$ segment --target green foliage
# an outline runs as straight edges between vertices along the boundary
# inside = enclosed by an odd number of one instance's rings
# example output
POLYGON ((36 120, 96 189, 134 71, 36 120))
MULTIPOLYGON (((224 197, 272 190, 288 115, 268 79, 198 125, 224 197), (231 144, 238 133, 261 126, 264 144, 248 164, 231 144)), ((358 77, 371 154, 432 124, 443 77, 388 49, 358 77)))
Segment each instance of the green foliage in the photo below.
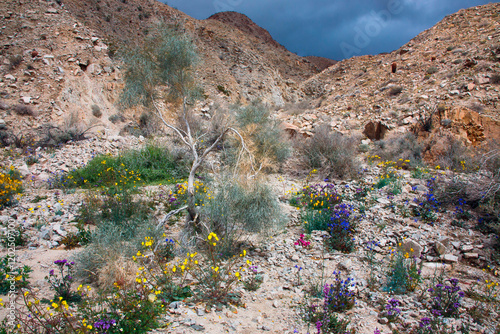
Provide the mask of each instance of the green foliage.
POLYGON ((258 273, 257 266, 252 266, 249 268, 250 276, 250 277, 243 281, 243 287, 248 291, 255 291, 259 289, 264 280, 264 276, 263 275, 258 273))
POLYGON ((233 254, 237 248, 238 244, 247 232, 270 232, 280 227, 284 222, 284 216, 275 195, 269 187, 264 182, 257 180, 247 184, 240 183, 234 180, 223 179, 215 189, 214 194, 205 205, 202 210, 203 220, 207 222, 210 230, 221 236, 221 252, 227 255, 233 254))
POLYGON ((126 105, 133 105, 142 104, 148 106, 158 97, 158 86, 164 85, 169 87, 169 98, 176 100, 183 98, 192 100, 199 96, 191 73, 198 59, 193 42, 189 40, 187 36, 182 33, 180 27, 169 27, 164 24, 159 24, 150 32, 141 46, 130 51, 124 58, 126 68, 124 76, 125 86, 121 96, 121 101, 126 105))
POLYGON ((355 177, 358 175, 359 165, 356 161, 356 156, 352 154, 356 149, 358 142, 357 138, 345 136, 337 132, 332 131, 328 125, 322 125, 315 130, 315 136, 298 143, 297 149, 302 156, 307 169, 318 169, 325 177, 335 177, 342 178, 355 177))
POLYGON ((328 226, 331 221, 331 211, 327 210, 307 210, 307 209, 301 212, 301 220, 304 224, 304 228, 306 233, 310 233, 315 230, 319 230, 326 231, 328 230, 328 226))
POLYGON ((99 155, 88 162, 84 167, 76 169, 65 174, 53 181, 52 187, 61 187, 108 188, 110 193, 117 192, 122 188, 130 189, 135 188, 145 183, 172 182, 187 175, 187 166, 181 157, 173 155, 167 148, 151 144, 149 144, 139 150, 132 150, 126 151, 118 156, 99 155))
POLYGON ((51 333, 66 333, 70 334, 85 333, 107 333, 111 334, 126 333, 147 333, 159 326, 158 318, 165 309, 162 304, 155 296, 155 290, 142 285, 124 289, 115 284, 114 288, 90 294, 91 287, 79 287, 77 291, 71 291, 80 297, 81 301, 70 308, 67 301, 61 298, 54 299, 48 304, 42 304, 36 293, 29 290, 24 291, 21 300, 23 310, 16 309, 16 327, 11 329, 10 333, 45 333, 49 328, 51 333), (35 318, 32 314, 36 314, 35 318))
POLYGON ((415 258, 411 258, 409 253, 405 253, 401 250, 391 250, 391 262, 390 269, 387 275, 387 281, 385 286, 382 290, 386 291, 401 294, 415 290, 422 280, 420 267, 415 258))
POLYGON ((6 234, 2 237, 0 241, 5 248, 9 248, 9 245, 13 245, 17 247, 22 247, 27 245, 28 241, 28 237, 25 235, 23 227, 19 227, 14 230, 8 230, 6 234))
POLYGON ((16 259, 14 256, 6 255, 0 259, 0 294, 4 295, 12 290, 19 291, 19 289, 27 287, 29 284, 29 273, 33 271, 30 267, 25 265, 22 267, 16 267, 16 259))
POLYGON ((217 90, 227 96, 230 96, 230 91, 226 90, 227 89, 223 86, 221 85, 218 85, 217 88, 217 90))
MULTIPOLYGON (((66 236, 62 238, 60 243, 66 247, 64 248, 69 250, 78 247, 84 246, 90 243, 91 239, 91 233, 89 229, 85 229, 84 223, 79 222, 77 226, 78 230, 77 232, 69 232, 66 236)), ((86 214, 89 214, 88 210, 86 214)), ((84 220, 86 219, 81 219, 84 220)))

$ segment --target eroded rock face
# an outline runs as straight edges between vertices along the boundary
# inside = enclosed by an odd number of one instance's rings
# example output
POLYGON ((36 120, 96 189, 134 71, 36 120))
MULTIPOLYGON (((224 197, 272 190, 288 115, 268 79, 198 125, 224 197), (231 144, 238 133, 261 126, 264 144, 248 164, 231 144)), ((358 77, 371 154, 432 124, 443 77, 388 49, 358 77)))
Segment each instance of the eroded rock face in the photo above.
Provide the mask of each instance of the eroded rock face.
POLYGON ((485 140, 491 140, 500 141, 500 121, 488 116, 479 114, 479 113, 468 108, 462 107, 456 107, 449 110, 446 110, 439 114, 442 120, 448 119, 452 122, 450 126, 453 132, 473 144, 477 144, 485 140))
POLYGON ((386 134, 389 130, 389 128, 384 124, 381 122, 371 121, 365 125, 364 133, 369 139, 374 140, 379 140, 384 139, 384 138, 386 134))

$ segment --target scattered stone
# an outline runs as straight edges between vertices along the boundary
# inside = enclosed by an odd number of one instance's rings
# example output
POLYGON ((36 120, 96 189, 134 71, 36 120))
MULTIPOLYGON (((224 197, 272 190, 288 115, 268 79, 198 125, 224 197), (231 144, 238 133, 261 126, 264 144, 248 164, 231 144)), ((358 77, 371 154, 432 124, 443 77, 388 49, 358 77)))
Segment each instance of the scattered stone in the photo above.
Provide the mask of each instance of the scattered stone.
POLYGON ((464 253, 464 257, 467 259, 477 259, 479 258, 479 254, 477 253, 464 253))
POLYGON ((451 262, 458 262, 459 257, 451 254, 446 254, 441 257, 446 261, 451 262))
POLYGON ((420 258, 420 257, 422 253, 422 246, 418 243, 412 239, 408 239, 403 243, 402 247, 404 251, 405 252, 409 253, 409 256, 412 257, 420 258))

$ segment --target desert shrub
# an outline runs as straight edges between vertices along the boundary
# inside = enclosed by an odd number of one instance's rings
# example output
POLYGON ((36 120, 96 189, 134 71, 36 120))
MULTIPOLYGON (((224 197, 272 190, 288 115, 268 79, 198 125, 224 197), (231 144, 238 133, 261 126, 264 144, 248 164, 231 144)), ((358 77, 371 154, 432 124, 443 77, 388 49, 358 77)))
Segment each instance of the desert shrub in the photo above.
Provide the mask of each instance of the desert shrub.
POLYGON ((426 72, 426 74, 432 75, 433 74, 438 72, 438 68, 433 66, 433 67, 428 68, 426 72))
POLYGON ((96 118, 100 118, 102 116, 102 112, 99 106, 95 104, 94 103, 91 107, 91 109, 93 116, 98 117, 96 118))
POLYGON ((64 121, 61 125, 58 126, 50 124, 46 124, 39 128, 39 136, 40 138, 36 145, 43 147, 56 147, 71 141, 80 141, 86 139, 86 133, 94 126, 89 126, 80 121, 76 113, 71 113, 64 121))
POLYGON ((304 159, 305 169, 318 169, 324 176, 344 178, 353 177, 358 175, 359 165, 356 161, 356 156, 352 153, 356 151, 358 139, 346 136, 333 131, 326 125, 322 125, 317 128, 313 137, 297 142, 297 149, 304 159))
POLYGON ((114 124, 119 123, 117 122, 122 122, 126 119, 122 116, 124 115, 114 114, 110 116, 109 115, 108 120, 114 124))
POLYGON ((12 109, 13 111, 19 115, 24 116, 34 116, 35 114, 35 113, 31 107, 23 104, 16 104, 12 109))
POLYGON ((476 150, 476 155, 464 154, 461 147, 458 151, 463 153, 464 158, 460 157, 455 159, 458 161, 455 171, 458 172, 455 176, 447 180, 442 180, 436 190, 436 196, 444 205, 457 205, 461 199, 472 207, 477 208, 481 205, 481 209, 494 209, 491 211, 494 215, 499 211, 492 208, 498 207, 500 200, 500 150, 497 143, 489 143, 485 150, 476 150))
POLYGON ((217 90, 227 96, 230 96, 230 91, 226 89, 223 85, 218 85, 217 88, 217 90))
POLYGON ((378 145, 378 147, 375 151, 376 155, 383 161, 392 161, 396 163, 398 167, 407 168, 414 168, 422 165, 422 156, 424 147, 419 143, 415 135, 411 133, 409 133, 402 136, 390 138, 384 141, 383 145, 378 145))
MULTIPOLYGON (((291 150, 290 145, 285 134, 278 121, 271 118, 271 113, 268 107, 257 101, 245 107, 239 106, 233 107, 235 114, 236 122, 241 130, 246 142, 247 147, 253 155, 258 165, 262 166, 264 170, 275 170, 290 156, 291 150)), ((237 161, 240 153, 240 148, 235 142, 233 146, 230 144, 228 153, 231 160, 237 161)))
POLYGON ((392 87, 389 91, 389 95, 391 96, 395 96, 400 94, 403 90, 404 89, 400 86, 394 86, 396 87, 392 87))
POLYGON ((439 156, 437 160, 437 164, 442 168, 446 168, 454 171, 461 172, 473 172, 478 170, 479 164, 478 158, 472 153, 470 149, 465 146, 461 141, 454 138, 450 136, 445 139, 445 148, 439 156))
POLYGON ((500 84, 500 74, 496 73, 495 73, 490 76, 490 83, 493 84, 497 85, 500 84))
POLYGON ((11 71, 15 69, 21 64, 23 60, 23 56, 19 54, 17 55, 13 55, 9 56, 9 70, 11 70, 11 71))
POLYGON ((213 194, 203 208, 202 212, 203 218, 210 230, 218 234, 222 238, 220 250, 226 255, 230 255, 237 251, 238 247, 247 235, 247 232, 264 232, 268 233, 282 226, 285 217, 274 193, 263 181, 258 180, 248 183, 243 183, 232 180, 223 179, 215 188, 213 194))
POLYGON ((416 135, 420 131, 431 132, 434 126, 434 116, 437 110, 437 108, 431 109, 423 108, 418 111, 417 119, 416 117, 417 122, 413 127, 413 131, 416 135))
POLYGON ((159 121, 158 117, 153 114, 149 112, 145 112, 147 113, 142 113, 139 119, 139 128, 140 128, 142 132, 144 137, 151 137, 161 132, 161 130, 163 126, 159 121))
POLYGON ((12 166, 7 170, 0 170, 0 208, 11 205, 15 202, 15 197, 22 193, 22 185, 21 176, 19 172, 12 166))
POLYGON ((120 222, 106 221, 102 221, 92 233, 90 237, 90 243, 81 251, 75 255, 75 275, 80 279, 89 283, 99 281, 100 277, 101 269, 106 267, 110 264, 124 258, 132 258, 140 248, 145 237, 150 235, 156 228, 155 224, 148 219, 138 219, 134 217, 120 222))

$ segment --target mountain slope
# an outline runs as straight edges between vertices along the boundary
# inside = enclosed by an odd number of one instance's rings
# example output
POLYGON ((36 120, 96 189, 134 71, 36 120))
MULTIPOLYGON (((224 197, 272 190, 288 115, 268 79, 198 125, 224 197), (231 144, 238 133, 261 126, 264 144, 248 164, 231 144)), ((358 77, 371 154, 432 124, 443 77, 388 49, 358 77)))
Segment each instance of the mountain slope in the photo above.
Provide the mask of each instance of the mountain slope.
POLYGON ((203 62, 198 72, 198 78, 208 95, 221 95, 220 87, 229 92, 231 101, 260 99, 281 106, 287 101, 295 101, 298 97, 294 93, 297 84, 322 70, 309 61, 290 52, 273 40, 269 34, 244 15, 233 13, 220 13, 206 20, 196 20, 171 7, 154 0, 145 0, 109 1, 105 3, 94 0, 64 0, 68 10, 76 17, 87 25, 95 29, 113 45, 138 45, 148 32, 148 27, 159 20, 172 24, 181 24, 195 41, 203 62), (234 29, 235 23, 239 21, 239 29, 234 29))
POLYGON ((435 26, 423 32, 397 50, 387 54, 372 56, 355 57, 339 62, 301 84, 302 91, 316 101, 313 105, 317 107, 312 113, 318 121, 312 122, 300 116, 284 117, 287 121, 305 130, 309 131, 322 122, 330 123, 337 131, 346 132, 356 129, 361 130, 368 121, 372 120, 384 122, 391 128, 396 128, 416 122, 417 115, 426 108, 434 109, 439 105, 444 105, 448 117, 453 118, 458 108, 468 108, 466 114, 479 121, 464 121, 464 127, 455 131, 476 126, 483 127, 490 137, 500 139, 499 117, 500 113, 499 97, 500 67, 500 4, 496 3, 483 6, 470 8, 448 16, 435 26), (396 65, 396 72, 392 73, 392 63, 396 65))

